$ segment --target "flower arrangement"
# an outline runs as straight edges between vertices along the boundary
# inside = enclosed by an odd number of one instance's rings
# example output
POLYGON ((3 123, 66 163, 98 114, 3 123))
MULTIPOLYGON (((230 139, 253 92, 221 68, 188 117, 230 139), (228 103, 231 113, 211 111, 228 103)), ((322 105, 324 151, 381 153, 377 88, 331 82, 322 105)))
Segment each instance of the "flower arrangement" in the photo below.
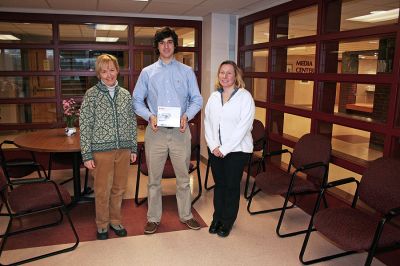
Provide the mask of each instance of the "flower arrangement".
POLYGON ((67 128, 73 128, 76 120, 78 119, 79 115, 79 109, 76 102, 73 98, 71 98, 67 100, 63 100, 62 104, 63 108, 64 120, 66 122, 67 126, 67 128))

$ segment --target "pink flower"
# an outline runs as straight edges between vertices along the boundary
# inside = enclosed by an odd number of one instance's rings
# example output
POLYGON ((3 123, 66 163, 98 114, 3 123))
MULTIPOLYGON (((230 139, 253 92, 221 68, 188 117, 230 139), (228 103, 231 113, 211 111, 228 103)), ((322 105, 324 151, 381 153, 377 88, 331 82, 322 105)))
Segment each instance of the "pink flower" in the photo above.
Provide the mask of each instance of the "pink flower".
POLYGON ((72 98, 71 98, 67 100, 63 100, 62 103, 63 109, 64 119, 67 124, 67 127, 73 127, 76 120, 79 116, 79 110, 77 106, 76 101, 72 98))

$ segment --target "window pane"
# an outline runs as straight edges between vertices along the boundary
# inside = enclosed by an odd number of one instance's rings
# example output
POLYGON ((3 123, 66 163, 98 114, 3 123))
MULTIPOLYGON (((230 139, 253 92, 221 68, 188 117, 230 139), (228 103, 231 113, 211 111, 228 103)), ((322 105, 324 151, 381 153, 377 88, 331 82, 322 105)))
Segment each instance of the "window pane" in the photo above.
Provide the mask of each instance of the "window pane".
POLYGON ((371 39, 337 42, 328 42, 323 44, 321 67, 321 71, 327 73, 361 74, 369 74, 374 75, 378 73, 388 73, 392 72, 396 38, 394 36, 390 37, 384 37, 371 39))
POLYGON ((304 44, 304 45, 284 47, 278 47, 273 49, 272 62, 273 60, 272 69, 273 72, 284 72, 307 73, 315 73, 315 58, 316 44, 304 44))
POLYGON ((278 17, 276 21, 276 30, 275 39, 289 39, 301 37, 305 36, 316 35, 317 23, 317 5, 293 11, 288 14, 284 14, 278 17))
MULTIPOLYGON (((83 96, 85 94, 86 90, 98 83, 98 78, 94 76, 63 76, 65 77, 61 77, 61 92, 63 97, 79 96, 83 96)), ((128 90, 129 89, 128 76, 123 76, 119 75, 117 79, 118 81, 119 86, 123 87, 128 90)))
POLYGON ((180 62, 189 66, 193 68, 194 72, 198 70, 197 53, 191 52, 179 52, 175 54, 175 56, 176 60, 180 61, 180 62))
POLYGON ((332 149, 336 152, 335 155, 345 158, 349 160, 356 161, 360 159, 368 161, 371 161, 383 156, 384 137, 385 136, 381 134, 357 129, 330 123, 320 122, 318 130, 322 134, 332 135, 332 149))
POLYGON ((56 122, 56 105, 53 103, 33 103, 31 104, 0 104, 0 123, 51 123, 56 122))
POLYGON ((271 100, 273 103, 277 103, 304 109, 312 109, 313 90, 313 86, 314 82, 306 80, 272 80, 272 96, 271 100))
POLYGON ((289 13, 289 24, 288 35, 289 39, 307 36, 316 35, 317 25, 317 18, 318 8, 316 5, 310 7, 294 11, 289 13))
POLYGON ((55 80, 53 76, 43 76, 21 77, 13 77, 0 77, 0 98, 18 98, 41 97, 51 97, 55 96, 55 80))
MULTIPOLYGON (((153 46, 153 42, 154 36, 157 30, 162 28, 160 27, 134 27, 134 45, 144 45, 153 46)), ((175 31, 178 36, 178 46, 189 47, 197 47, 197 41, 195 38, 195 29, 187 27, 172 27, 175 31)))
POLYGON ((128 37, 128 25, 103 24, 89 23, 82 24, 60 24, 59 28, 60 30, 60 41, 65 42, 94 43, 127 43, 128 37))
POLYGON ((264 102, 266 102, 267 98, 267 79, 259 78, 246 78, 244 79, 246 87, 246 88, 253 96, 254 100, 264 102))
POLYGON ((272 121, 271 125, 270 132, 281 135, 281 136, 299 138, 305 134, 310 133, 311 120, 308 118, 281 112, 279 111, 273 110, 271 111, 272 117, 272 121))
POLYGON ((269 42, 269 30, 270 24, 269 19, 263 19, 265 20, 261 20, 254 23, 254 33, 252 41, 252 44, 255 44, 269 42))
POLYGON ((24 23, 4 22, 0 22, 0 43, 51 43, 53 39, 52 36, 52 24, 30 23, 24 23))
POLYGON ((256 107, 255 110, 255 119, 260 120, 263 124, 265 128, 266 112, 266 108, 258 107, 256 107))
POLYGON ((387 119, 390 93, 390 85, 374 84, 344 83, 325 82, 320 84, 318 89, 320 97, 318 108, 321 111, 327 113, 350 117, 366 121, 371 121, 384 123, 387 119))
POLYGON ((398 0, 387 0, 378 2, 375 0, 336 0, 336 1, 327 1, 325 31, 328 32, 344 31, 349 30, 390 24, 397 23, 400 3, 398 0))
POLYGON ((0 49, 0 71, 50 71, 54 70, 53 50, 49 49, 0 49))
POLYGON ((117 58, 121 70, 122 69, 129 69, 129 55, 128 51, 112 51, 106 50, 108 51, 98 50, 62 50, 60 53, 60 66, 61 70, 95 70, 95 66, 96 58, 100 55, 105 53, 113 55, 117 58))
POLYGON ((268 50, 264 49, 262 50, 246 51, 244 54, 244 61, 242 59, 242 62, 244 62, 244 67, 243 66, 244 71, 249 72, 267 72, 268 66, 268 50))
MULTIPOLYGON (((329 163, 329 174, 328 181, 330 182, 334 181, 348 177, 353 177, 357 180, 360 181, 361 179, 361 175, 331 163, 330 165, 329 163)), ((351 195, 354 195, 356 187, 354 183, 349 183, 351 184, 342 185, 336 188, 346 192, 351 195)))
POLYGON ((150 65, 156 61, 157 61, 157 57, 155 53, 152 51, 140 51, 134 53, 134 70, 136 71, 140 71, 145 67, 150 65))

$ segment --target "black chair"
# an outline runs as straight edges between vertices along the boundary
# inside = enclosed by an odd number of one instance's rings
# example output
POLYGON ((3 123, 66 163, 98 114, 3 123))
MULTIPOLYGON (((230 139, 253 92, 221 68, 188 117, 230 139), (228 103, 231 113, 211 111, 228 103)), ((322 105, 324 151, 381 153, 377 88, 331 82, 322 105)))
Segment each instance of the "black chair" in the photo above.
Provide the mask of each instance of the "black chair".
MULTIPOLYGON (((198 193, 192 201, 192 205, 199 199, 202 193, 202 187, 200 169, 200 146, 198 132, 196 123, 189 123, 189 126, 192 138, 191 141, 191 161, 189 165, 189 174, 195 171, 197 172, 198 186, 198 193)), ((144 203, 148 198, 139 199, 140 178, 142 174, 148 176, 148 168, 146 163, 145 148, 144 144, 138 149, 138 164, 136 184, 135 193, 135 204, 140 205, 144 203)), ((166 161, 162 177, 166 179, 175 178, 175 174, 173 168, 172 163, 169 156, 166 161)))
POLYGON ((364 173, 360 182, 351 177, 334 181, 324 185, 321 190, 313 211, 312 217, 301 250, 299 257, 300 261, 304 264, 310 264, 328 260, 344 256, 358 252, 367 251, 368 255, 366 260, 365 265, 370 265, 376 252, 391 250, 396 248, 400 248, 400 229, 398 223, 393 225, 392 220, 400 215, 400 160, 392 158, 379 158, 371 163, 364 173), (328 189, 353 182, 357 186, 351 206, 331 208, 328 208, 318 211, 321 200, 328 189), (337 245, 344 250, 344 252, 315 259, 309 260, 304 260, 304 256, 310 236, 311 232, 315 230, 337 245), (374 211, 367 211, 357 208, 358 199, 369 207, 374 211))
MULTIPOLYGON (((252 134, 253 142, 253 152, 247 164, 247 173, 244 193, 244 197, 249 200, 250 194, 248 194, 250 179, 251 176, 256 176, 261 169, 265 170, 265 166, 264 162, 266 149, 266 143, 265 128, 261 121, 255 119, 253 122, 252 134), (254 166, 256 170, 254 172, 254 166)), ((210 160, 208 160, 207 164, 204 187, 206 190, 210 190, 214 188, 215 185, 208 187, 208 179, 210 168, 210 160)))
POLYGON ((31 178, 8 181, 2 170, 0 170, 0 198, 1 202, 5 207, 5 212, 0 213, 1 217, 8 217, 8 223, 4 234, 0 235, 1 240, 0 253, 0 258, 6 245, 8 239, 16 235, 46 228, 61 224, 64 216, 65 215, 74 234, 75 242, 72 246, 32 257, 15 262, 9 265, 17 265, 30 262, 73 250, 79 245, 79 238, 68 212, 66 205, 71 202, 70 193, 52 181, 45 178, 31 178), (48 223, 26 228, 21 222, 19 228, 14 224, 15 219, 23 219, 24 217, 45 215, 46 218, 51 218, 46 214, 50 212, 59 216, 56 221, 49 221, 48 223), (10 190, 11 186, 15 189, 10 190))
POLYGON ((0 145, 0 158, 1 166, 3 170, 5 176, 10 183, 12 179, 17 179, 25 177, 35 172, 37 173, 37 177, 42 178, 42 171, 44 177, 48 178, 45 170, 36 160, 35 156, 33 152, 23 151, 29 154, 28 156, 24 155, 20 158, 12 159, 6 159, 4 148, 5 145, 14 145, 14 142, 10 140, 4 140, 0 145))
POLYGON ((330 139, 322 135, 306 134, 299 139, 291 153, 286 149, 278 151, 267 153, 266 156, 274 156, 286 153, 290 154, 290 161, 286 171, 282 170, 276 166, 268 164, 265 171, 258 174, 255 179, 250 196, 247 207, 248 212, 253 215, 257 214, 281 211, 280 217, 276 229, 276 233, 281 237, 285 237, 292 236, 307 232, 307 230, 298 231, 282 234, 280 230, 286 210, 294 207, 296 202, 296 196, 299 195, 318 193, 322 184, 327 182, 329 164, 331 153, 331 146, 330 139), (275 208, 257 211, 251 211, 251 206, 254 196, 261 191, 269 195, 284 195, 285 199, 282 207, 275 208), (293 203, 288 206, 290 197, 293 197, 293 203))

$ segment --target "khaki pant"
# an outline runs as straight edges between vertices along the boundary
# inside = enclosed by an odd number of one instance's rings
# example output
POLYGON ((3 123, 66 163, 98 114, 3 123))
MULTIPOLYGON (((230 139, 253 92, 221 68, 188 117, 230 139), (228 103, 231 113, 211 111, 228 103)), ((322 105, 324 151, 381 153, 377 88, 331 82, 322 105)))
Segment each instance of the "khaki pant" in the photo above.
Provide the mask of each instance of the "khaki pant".
POLYGON ((179 128, 167 128, 159 127, 156 133, 148 125, 145 135, 145 145, 146 161, 149 173, 148 190, 148 208, 147 219, 151 222, 160 222, 162 213, 162 198, 161 179, 166 160, 169 154, 173 166, 176 177, 176 194, 179 217, 182 222, 193 218, 191 211, 191 202, 190 179, 188 172, 191 152, 191 134, 188 126, 184 133, 180 133, 179 128))
POLYGON ((124 149, 115 150, 104 152, 95 152, 93 155, 95 164, 95 168, 92 173, 94 177, 95 205, 96 211, 96 224, 98 229, 107 228, 110 223, 116 225, 121 224, 121 205, 127 182, 128 172, 130 161, 130 150, 124 149))

